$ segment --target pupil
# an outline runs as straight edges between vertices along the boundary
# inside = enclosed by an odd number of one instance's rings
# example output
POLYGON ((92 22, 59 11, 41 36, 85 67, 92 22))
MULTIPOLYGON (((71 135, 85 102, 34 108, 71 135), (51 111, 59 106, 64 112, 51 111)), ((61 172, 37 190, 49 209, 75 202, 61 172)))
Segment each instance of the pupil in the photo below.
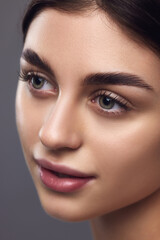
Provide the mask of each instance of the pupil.
POLYGON ((110 105, 111 101, 109 98, 105 97, 103 99, 103 104, 106 105, 110 105))
POLYGON ((43 79, 38 76, 34 76, 32 79, 32 83, 35 88, 41 88, 43 85, 44 84, 43 79))
POLYGON ((34 83, 37 85, 41 84, 42 80, 38 77, 35 77, 35 79, 34 83))
POLYGON ((99 100, 101 107, 102 107, 106 109, 111 109, 114 105, 114 101, 111 99, 105 96, 103 96, 100 98, 100 102, 99 100))

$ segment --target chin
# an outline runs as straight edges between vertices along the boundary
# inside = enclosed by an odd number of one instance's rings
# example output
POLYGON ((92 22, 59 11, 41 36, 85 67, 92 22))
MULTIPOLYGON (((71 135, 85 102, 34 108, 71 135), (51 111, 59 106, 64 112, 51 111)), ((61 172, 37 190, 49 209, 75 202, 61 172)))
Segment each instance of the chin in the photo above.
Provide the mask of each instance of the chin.
POLYGON ((89 217, 86 213, 85 209, 83 210, 79 209, 75 210, 71 207, 69 208, 65 206, 58 208, 54 206, 54 202, 52 205, 50 205, 45 202, 42 202, 41 200, 41 205, 46 214, 53 218, 66 222, 80 222, 84 221, 89 220, 89 217))
POLYGON ((86 211, 86 207, 84 207, 82 203, 78 201, 78 203, 74 197, 75 196, 67 196, 63 194, 59 193, 53 193, 52 191, 42 189, 44 190, 38 190, 37 189, 39 197, 41 206, 46 213, 49 216, 62 221, 69 222, 79 222, 84 221, 90 219, 91 215, 93 215, 88 212, 86 211))

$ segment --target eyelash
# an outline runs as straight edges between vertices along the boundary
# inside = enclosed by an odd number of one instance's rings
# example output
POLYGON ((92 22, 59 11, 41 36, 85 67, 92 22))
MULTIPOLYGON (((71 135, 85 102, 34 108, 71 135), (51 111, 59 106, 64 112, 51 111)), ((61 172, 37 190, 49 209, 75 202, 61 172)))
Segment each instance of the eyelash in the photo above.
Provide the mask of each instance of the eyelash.
POLYGON ((26 71, 21 69, 19 75, 19 79, 22 81, 26 82, 30 81, 29 78, 30 77, 36 76, 37 78, 37 76, 41 77, 40 74, 36 73, 38 72, 26 71))
POLYGON ((29 88, 31 92, 37 95, 42 95, 42 94, 44 95, 52 93, 50 92, 54 93, 52 92, 57 92, 57 86, 54 86, 53 85, 53 83, 51 83, 47 80, 46 80, 45 76, 42 76, 44 75, 37 72, 31 71, 22 70, 22 68, 19 74, 19 80, 23 81, 28 83, 29 88), (39 89, 34 87, 32 81, 33 77, 34 78, 36 77, 40 78, 44 81, 42 87, 47 83, 51 85, 52 85, 53 87, 53 89, 45 90, 41 90, 39 87, 39 89))
MULTIPOLYGON (((97 91, 93 93, 90 99, 90 102, 99 113, 103 115, 114 116, 116 116, 124 113, 131 110, 131 104, 126 100, 122 97, 112 92, 105 90, 95 90, 97 91), (102 98, 105 97, 114 103, 113 106, 116 104, 120 107, 120 110, 103 110, 106 109, 102 107, 99 102, 101 97, 102 98), (97 102, 98 100, 98 104, 97 102)), ((37 72, 21 70, 19 74, 19 78, 21 81, 28 82, 31 93, 32 91, 34 94, 41 95, 46 95, 47 93, 52 91, 53 93, 53 90, 45 91, 47 90, 40 90, 33 87, 31 81, 33 77, 38 77, 42 78, 45 82, 48 82, 42 75, 37 72)), ((57 92, 57 88, 55 88, 54 91, 57 92)))
POLYGON ((96 91, 96 93, 93 93, 91 100, 92 103, 96 109, 100 114, 111 116, 116 116, 122 114, 131 110, 131 104, 126 100, 122 97, 112 92, 105 90, 98 90, 100 91, 96 91), (120 108, 120 110, 116 110, 116 111, 111 109, 107 110, 103 110, 106 109, 102 107, 99 102, 101 97, 102 98, 105 97, 109 100, 113 102, 113 107, 116 103, 120 108), (98 101, 98 105, 97 103, 98 101))

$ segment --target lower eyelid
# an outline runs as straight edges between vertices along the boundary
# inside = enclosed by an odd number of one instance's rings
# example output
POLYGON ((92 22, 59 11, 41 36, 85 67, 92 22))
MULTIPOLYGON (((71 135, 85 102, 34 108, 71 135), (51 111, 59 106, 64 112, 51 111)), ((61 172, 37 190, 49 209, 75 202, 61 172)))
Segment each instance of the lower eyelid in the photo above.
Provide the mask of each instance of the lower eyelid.
POLYGON ((56 96, 56 94, 52 91, 48 90, 50 91, 46 91, 40 90, 39 91, 34 89, 35 88, 33 88, 29 86, 28 87, 31 94, 32 96, 33 94, 33 97, 41 98, 45 98, 51 96, 56 96))
POLYGON ((103 116, 110 117, 114 117, 119 116, 127 111, 123 110, 125 109, 122 109, 118 111, 114 111, 110 110, 111 111, 106 111, 99 107, 95 106, 94 105, 94 110, 99 114, 103 116))
MULTIPOLYGON (((128 106, 127 105, 127 99, 124 105, 123 103, 122 103, 115 100, 115 101, 116 102, 114 103, 119 105, 119 109, 117 110, 108 109, 108 110, 104 108, 99 105, 97 101, 98 97, 104 96, 104 95, 109 98, 114 100, 114 99, 110 97, 111 95, 111 93, 105 95, 105 94, 98 95, 98 94, 97 92, 96 96, 92 97, 90 100, 91 105, 97 113, 98 113, 104 116, 109 117, 114 117, 122 115, 120 114, 125 114, 127 112, 131 110, 132 109, 128 106)), ((125 99, 124 100, 125 102, 125 99)))
POLYGON ((54 96, 57 95, 57 89, 44 90, 42 89, 43 90, 39 89, 34 88, 28 81, 27 87, 28 85, 28 88, 32 95, 33 94, 35 96, 39 97, 52 96, 50 95, 54 96))
POLYGON ((123 108, 124 107, 125 109, 125 105, 127 108, 127 101, 126 101, 122 99, 118 100, 118 96, 114 97, 116 98, 111 97, 111 94, 107 95, 103 94, 101 95, 99 95, 91 99, 92 102, 96 102, 96 98, 97 99, 101 97, 105 97, 113 101, 114 101, 114 103, 119 105, 119 106, 123 108))

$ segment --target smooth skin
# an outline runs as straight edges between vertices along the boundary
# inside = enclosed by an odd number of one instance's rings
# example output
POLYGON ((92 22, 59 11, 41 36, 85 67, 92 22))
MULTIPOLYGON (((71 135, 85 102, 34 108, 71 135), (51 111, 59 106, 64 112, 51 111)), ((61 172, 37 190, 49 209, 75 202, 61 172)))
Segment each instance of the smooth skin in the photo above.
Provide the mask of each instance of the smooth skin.
POLYGON ((35 18, 31 24, 28 32, 23 51, 29 49, 37 53, 39 57, 47 62, 54 73, 54 77, 48 72, 27 62, 22 56, 21 61, 21 70, 29 75, 35 73, 46 81, 40 89, 30 81, 19 81, 16 99, 16 117, 17 125, 26 161, 36 187, 43 208, 51 216, 68 221, 78 221, 90 219, 95 240, 160 240, 160 119, 160 59, 150 50, 141 44, 136 43, 109 18, 100 11, 92 11, 81 14, 69 14, 50 9, 46 9, 35 18), (37 165, 34 159, 38 158, 44 158, 56 164, 63 165, 90 175, 94 175, 95 179, 91 181, 79 190, 72 193, 61 193, 55 192, 43 185, 40 179, 37 165), (152 89, 148 89, 144 87, 113 84, 99 84, 87 85, 83 84, 85 76, 98 72, 120 72, 135 74, 144 80, 152 89), (103 103, 102 92, 116 99, 122 98, 126 105, 127 109, 116 102, 108 109, 103 103))

